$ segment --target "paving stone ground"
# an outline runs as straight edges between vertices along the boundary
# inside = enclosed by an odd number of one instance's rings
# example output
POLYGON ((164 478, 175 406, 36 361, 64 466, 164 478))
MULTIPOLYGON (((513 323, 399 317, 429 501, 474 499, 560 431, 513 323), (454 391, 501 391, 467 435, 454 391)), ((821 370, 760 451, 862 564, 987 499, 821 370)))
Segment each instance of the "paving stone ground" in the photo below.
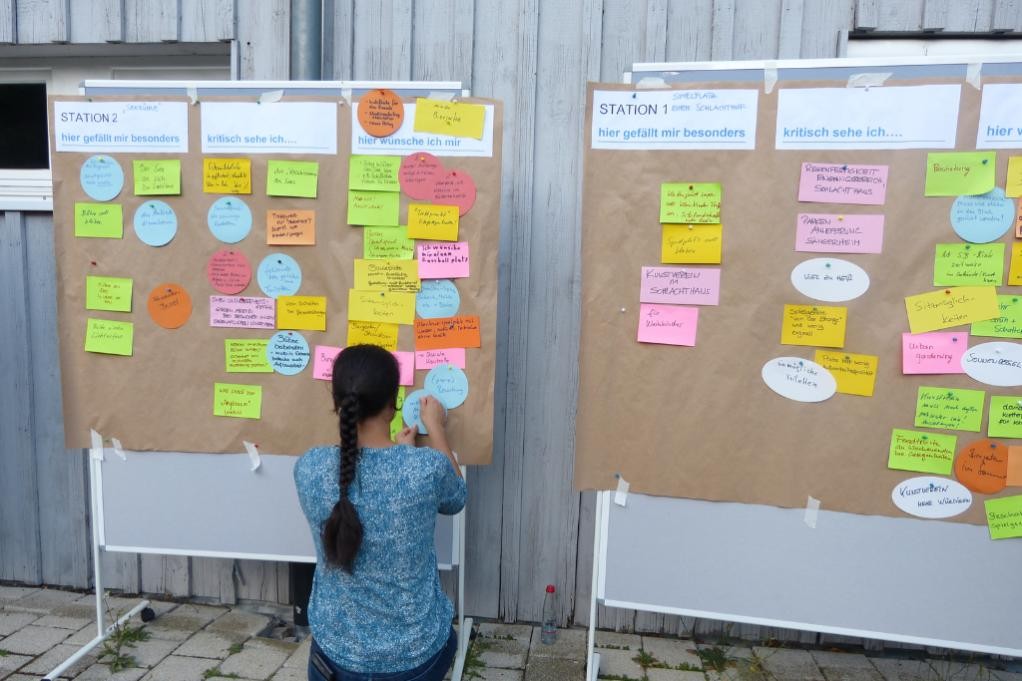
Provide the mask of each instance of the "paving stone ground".
MULTIPOLYGON (((598 631, 594 644, 601 657, 599 679, 619 681, 1022 681, 1022 673, 1002 669, 1022 670, 1020 661, 973 660, 963 656, 923 658, 921 651, 912 658, 829 650, 757 646, 750 642, 722 644, 678 638, 598 631)), ((274 617, 248 609, 154 600, 150 603, 157 617, 144 625, 137 617, 127 625, 148 635, 120 652, 132 658, 123 670, 113 672, 100 647, 90 652, 59 678, 80 681, 305 681, 310 641, 298 643, 260 636, 274 628, 274 617)), ((0 681, 37 681, 96 636, 94 596, 62 590, 0 585, 0 681)), ((484 681, 585 681, 586 630, 561 629, 554 645, 542 644, 539 627, 493 623, 477 624, 462 678, 484 681)), ((120 596, 107 599, 108 611, 116 614, 134 607, 139 599, 120 596)))

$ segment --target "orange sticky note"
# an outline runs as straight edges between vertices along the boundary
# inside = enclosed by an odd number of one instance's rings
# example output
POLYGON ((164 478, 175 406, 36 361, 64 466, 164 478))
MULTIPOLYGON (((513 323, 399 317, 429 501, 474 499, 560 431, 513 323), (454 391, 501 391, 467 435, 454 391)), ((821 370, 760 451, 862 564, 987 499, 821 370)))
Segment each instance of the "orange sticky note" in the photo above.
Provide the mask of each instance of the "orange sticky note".
POLYGON ((417 318, 414 323, 415 341, 415 351, 451 348, 458 348, 481 347, 480 323, 479 316, 465 316, 425 319, 417 318))
POLYGON ((1006 486, 1011 486, 1015 487, 1022 486, 1022 446, 1015 446, 1009 445, 1008 450, 1008 462, 1006 482, 1006 486))
POLYGON ((411 239, 423 239, 445 241, 458 241, 459 211, 458 206, 419 204, 410 204, 408 208, 407 237, 411 239))
POLYGON ((267 210, 266 232, 268 245, 315 245, 315 210, 267 210))

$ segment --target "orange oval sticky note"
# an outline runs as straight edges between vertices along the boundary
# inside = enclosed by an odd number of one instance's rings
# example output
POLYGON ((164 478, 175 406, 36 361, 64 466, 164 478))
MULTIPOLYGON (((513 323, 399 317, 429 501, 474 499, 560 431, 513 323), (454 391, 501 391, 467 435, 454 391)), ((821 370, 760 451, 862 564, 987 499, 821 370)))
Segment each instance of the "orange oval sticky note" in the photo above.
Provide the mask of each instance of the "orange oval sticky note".
POLYGON ((155 287, 149 295, 147 305, 150 316, 159 326, 170 329, 178 328, 184 325, 190 316, 192 309, 191 298, 182 286, 172 283, 163 283, 155 287))
POLYGON ((404 106, 400 96, 388 89, 374 89, 364 95, 358 102, 358 119, 361 126, 366 132, 375 137, 386 137, 395 133, 401 126, 404 116, 404 106))
POLYGON ((956 478, 971 491, 984 494, 991 494, 1001 491, 1006 485, 1008 466, 1009 449, 1007 445, 988 439, 981 439, 965 445, 958 453, 955 461, 954 468, 956 478))

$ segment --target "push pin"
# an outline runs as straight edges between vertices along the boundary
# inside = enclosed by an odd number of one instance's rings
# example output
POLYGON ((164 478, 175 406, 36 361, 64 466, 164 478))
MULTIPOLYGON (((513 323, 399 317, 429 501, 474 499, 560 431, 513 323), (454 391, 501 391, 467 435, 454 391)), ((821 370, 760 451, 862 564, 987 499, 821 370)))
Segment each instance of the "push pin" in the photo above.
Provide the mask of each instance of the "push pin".
POLYGON ((838 221, 842 221, 844 220, 844 216, 842 215, 840 215, 837 217, 838 221))
POLYGON ((951 293, 950 289, 945 289, 945 293, 946 295, 950 295, 951 293))
POLYGON ((623 307, 619 309, 621 313, 625 313, 627 308, 623 307))

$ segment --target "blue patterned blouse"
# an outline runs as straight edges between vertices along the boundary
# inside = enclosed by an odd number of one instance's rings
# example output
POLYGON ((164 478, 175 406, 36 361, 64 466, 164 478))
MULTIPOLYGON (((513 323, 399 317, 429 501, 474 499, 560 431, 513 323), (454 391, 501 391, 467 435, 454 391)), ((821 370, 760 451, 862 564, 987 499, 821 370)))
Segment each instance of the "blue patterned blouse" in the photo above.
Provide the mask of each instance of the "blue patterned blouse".
POLYGON ((440 586, 434 542, 436 513, 455 514, 465 505, 467 492, 464 480, 458 477, 447 457, 436 449, 397 445, 387 448, 362 448, 349 494, 363 524, 364 536, 352 575, 326 564, 320 532, 339 497, 339 454, 337 446, 312 448, 295 464, 294 477, 300 502, 309 523, 318 557, 308 614, 313 636, 321 648, 339 666, 347 671, 381 673, 405 671, 421 665, 441 649, 450 634, 454 608, 440 586))

